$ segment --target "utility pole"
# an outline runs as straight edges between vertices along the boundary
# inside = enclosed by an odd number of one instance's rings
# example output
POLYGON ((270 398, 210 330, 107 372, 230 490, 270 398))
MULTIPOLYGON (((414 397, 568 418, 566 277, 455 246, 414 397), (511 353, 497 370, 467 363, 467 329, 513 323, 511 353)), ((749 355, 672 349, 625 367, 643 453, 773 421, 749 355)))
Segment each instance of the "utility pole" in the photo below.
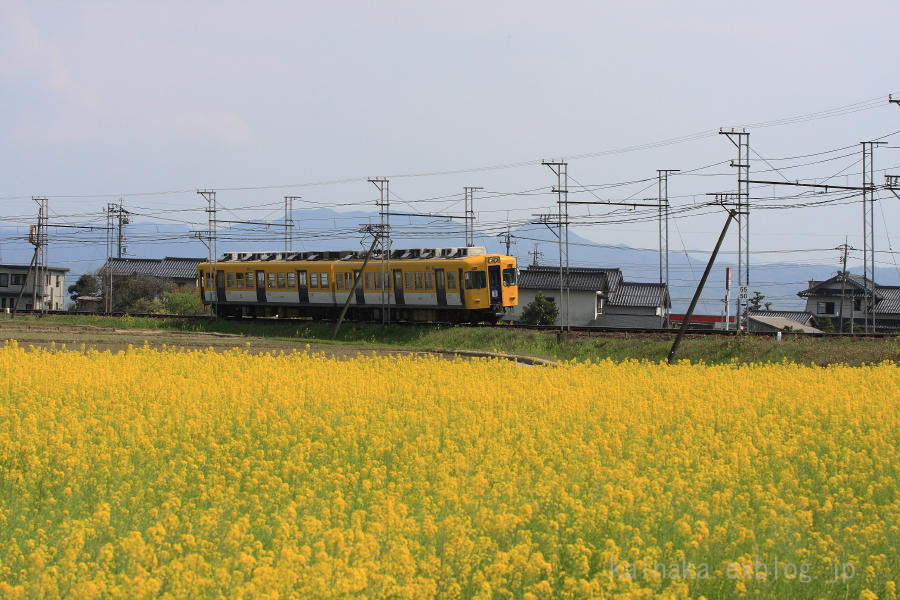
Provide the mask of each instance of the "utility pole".
POLYGON ((874 148, 887 142, 869 141, 861 142, 863 153, 862 163, 863 177, 862 189, 863 193, 863 224, 864 294, 865 316, 864 325, 866 333, 875 333, 876 329, 875 318, 875 293, 874 270, 875 259, 874 254, 874 203, 876 198, 874 180, 874 148))
POLYGON ((539 266, 539 262, 542 257, 543 259, 543 253, 539 251, 539 243, 534 243, 534 251, 527 253, 532 256, 532 261, 531 266, 539 266))
POLYGON ((46 310, 48 266, 47 262, 48 242, 47 244, 48 201, 47 197, 34 197, 33 199, 38 205, 39 209, 35 240, 35 251, 36 255, 35 266, 35 276, 33 288, 33 300, 32 304, 33 310, 38 310, 38 305, 40 301, 42 311, 46 310))
POLYGON ((285 212, 284 221, 285 226, 284 230, 285 244, 285 251, 292 251, 293 235, 293 229, 295 225, 293 217, 293 202, 300 199, 300 196, 284 196, 284 208, 285 212))
MULTIPOLYGON (((839 314, 840 332, 844 333, 844 307, 846 286, 847 268, 847 258, 848 250, 855 250, 855 248, 850 247, 847 242, 847 238, 846 235, 844 244, 838 246, 836 249, 842 251, 842 271, 841 298, 839 314)), ((851 302, 850 331, 853 334, 853 306, 851 302)))
POLYGON ((557 177, 557 184, 550 190, 557 195, 559 235, 558 233, 560 285, 560 331, 571 330, 569 308, 569 259, 568 228, 569 222, 568 217, 567 162, 559 161, 542 161, 542 164, 550 168, 557 177))
POLYGON ((129 214, 124 208, 122 199, 120 199, 119 205, 112 204, 117 216, 117 258, 121 259, 123 254, 127 253, 127 249, 125 246, 126 238, 124 234, 124 226, 130 224, 130 220, 127 215, 129 214))
MULTIPOLYGON (((664 169, 657 170, 658 176, 658 202, 659 224, 659 282, 661 286, 664 284, 664 295, 669 287, 669 247, 668 243, 669 235, 669 213, 668 190, 668 179, 670 174, 680 172, 676 169, 664 169)), ((668 309, 664 308, 664 320, 669 316, 665 313, 668 309)))
POLYGON ((474 207, 474 197, 475 191, 484 189, 482 187, 468 186, 464 188, 464 196, 465 234, 465 245, 472 248, 475 244, 474 239, 475 234, 474 229, 475 216, 474 207))
POLYGON ((217 272, 217 214, 216 191, 211 189, 205 190, 197 190, 197 194, 201 195, 207 202, 207 206, 205 210, 208 215, 208 260, 211 265, 212 285, 216 291, 215 296, 216 300, 213 304, 213 312, 218 317, 218 287, 216 282, 217 272))
POLYGON ((507 229, 505 233, 501 233, 498 237, 500 237, 502 242, 505 243, 506 255, 509 256, 510 254, 512 239, 513 235, 512 237, 509 226, 507 223, 507 229))
POLYGON ((737 277, 739 289, 736 305, 737 332, 744 330, 744 316, 741 309, 743 301, 748 300, 749 288, 749 211, 749 171, 750 167, 749 150, 749 133, 744 129, 739 131, 735 129, 726 130, 720 129, 719 133, 726 136, 738 150, 738 155, 736 161, 731 161, 731 166, 738 170, 738 190, 736 195, 737 207, 735 218, 738 224, 738 254, 737 277))
POLYGON ((894 99, 892 95, 889 95, 889 103, 892 103, 898 105, 899 108, 900 106, 900 99, 894 99))
POLYGON ((373 234, 373 240, 371 245, 366 253, 361 267, 356 273, 353 284, 350 290, 335 325, 331 338, 331 341, 335 339, 338 333, 346 313, 353 298, 364 276, 365 269, 373 252, 379 241, 380 235, 380 228, 377 226, 366 225, 359 231, 363 233, 373 234))
POLYGON ((379 237, 381 248, 382 278, 381 285, 381 309, 382 323, 386 325, 390 323, 390 299, 386 293, 390 288, 390 255, 391 247, 390 224, 390 203, 389 180, 385 178, 371 178, 367 180, 374 185, 380 192, 380 198, 376 201, 381 221, 379 230, 381 234, 379 237))

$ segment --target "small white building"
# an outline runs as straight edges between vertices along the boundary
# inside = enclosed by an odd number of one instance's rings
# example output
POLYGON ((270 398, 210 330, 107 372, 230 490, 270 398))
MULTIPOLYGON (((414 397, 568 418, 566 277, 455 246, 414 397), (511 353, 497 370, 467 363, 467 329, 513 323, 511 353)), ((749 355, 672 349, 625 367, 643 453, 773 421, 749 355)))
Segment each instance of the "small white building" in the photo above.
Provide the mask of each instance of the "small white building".
MULTIPOLYGON (((641 283, 625 282, 618 268, 597 268, 571 267, 569 271, 569 323, 574 326, 587 326, 615 328, 666 328, 666 309, 672 305, 665 285, 655 283, 641 283)), ((519 319, 525 306, 534 300, 539 292, 560 306, 560 271, 558 267, 540 266, 530 266, 519 272, 518 285, 519 295, 516 307, 504 316, 504 320, 515 321, 519 319)))
POLYGON ((70 269, 57 267, 47 267, 46 271, 42 270, 43 282, 39 282, 35 291, 35 273, 33 268, 29 274, 29 265, 14 265, 0 264, 0 311, 11 310, 16 307, 20 310, 65 310, 67 288, 65 281, 66 274, 70 269), (21 294, 21 299, 18 305, 15 303, 21 294))

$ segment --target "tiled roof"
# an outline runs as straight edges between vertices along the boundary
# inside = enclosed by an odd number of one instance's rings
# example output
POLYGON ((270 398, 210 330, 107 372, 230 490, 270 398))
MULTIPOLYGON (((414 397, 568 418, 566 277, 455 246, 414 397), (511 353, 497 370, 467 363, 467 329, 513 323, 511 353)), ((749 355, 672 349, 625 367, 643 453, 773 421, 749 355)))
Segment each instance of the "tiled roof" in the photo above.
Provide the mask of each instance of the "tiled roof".
MULTIPOLYGON (((622 275, 620 269, 569 267, 568 288, 575 291, 608 291, 617 287, 622 282, 622 275)), ((519 272, 518 287, 523 289, 558 290, 560 285, 560 271, 558 267, 536 266, 530 266, 519 272)))
POLYGON ((203 258, 180 258, 166 257, 160 263, 157 268, 155 275, 162 278, 185 279, 197 278, 199 264, 207 260, 203 258))
POLYGON ((608 295, 608 301, 609 305, 640 307, 657 307, 662 306, 665 302, 665 306, 671 306, 668 294, 665 293, 665 285, 657 283, 642 283, 622 282, 613 292, 608 295))
POLYGON ((804 325, 808 325, 812 322, 815 322, 815 315, 812 313, 804 311, 783 311, 764 310, 760 311, 751 311, 749 316, 754 317, 758 316, 763 317, 776 317, 788 319, 804 325))
POLYGON ((757 313, 751 313, 749 317, 751 321, 762 323, 776 329, 783 330, 789 327, 793 330, 805 333, 822 333, 822 331, 816 328, 796 321, 788 318, 773 316, 763 316, 757 313))
POLYGON ((111 258, 102 269, 111 268, 113 276, 123 277, 133 275, 141 275, 169 279, 191 279, 196 278, 198 265, 207 259, 201 258, 183 258, 167 257, 163 259, 135 258, 111 258))
POLYGON ((878 286, 875 291, 881 296, 882 300, 876 304, 875 311, 876 314, 900 314, 900 286, 878 286))

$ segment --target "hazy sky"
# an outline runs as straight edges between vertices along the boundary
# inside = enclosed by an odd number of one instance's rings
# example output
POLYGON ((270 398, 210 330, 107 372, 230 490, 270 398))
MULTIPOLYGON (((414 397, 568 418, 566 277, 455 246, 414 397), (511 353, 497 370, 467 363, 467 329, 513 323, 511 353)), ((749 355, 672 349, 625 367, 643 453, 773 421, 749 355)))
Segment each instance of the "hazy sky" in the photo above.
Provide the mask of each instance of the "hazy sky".
MULTIPOLYGON (((555 205, 555 197, 542 189, 554 181, 539 159, 601 154, 569 161, 572 189, 655 177, 659 168, 691 169, 734 158, 734 148, 715 129, 751 125, 752 170, 806 166, 756 175, 767 180, 835 177, 831 182, 859 185, 859 148, 782 162, 773 159, 820 153, 900 130, 900 107, 887 103, 887 94, 900 92, 896 23, 900 20, 900 2, 391 2, 29 2, 0 0, 1 218, 35 213, 31 195, 48 195, 55 215, 99 215, 106 202, 123 193, 126 207, 197 210, 167 215, 203 223, 203 200, 189 190, 219 187, 219 201, 228 208, 272 204, 266 210, 240 213, 257 218, 278 216, 283 195, 300 195, 308 205, 369 208, 377 193, 365 177, 389 175, 397 210, 460 212, 463 185, 484 186, 478 219, 488 228, 508 219, 516 224, 555 205), (758 124, 852 105, 856 107, 837 117, 763 127, 758 124), (694 141, 629 152, 600 153, 702 132, 694 141), (350 179, 340 184, 248 190, 221 189, 299 184, 350 179), (469 169, 466 173, 417 177, 399 175, 469 169), (455 195, 446 202, 420 203, 416 200, 455 195), (535 189, 528 195, 496 195, 535 189)), ((830 207, 753 212, 753 249, 832 248, 846 235, 861 247, 861 208, 857 203, 830 207)), ((670 192, 674 206, 706 201, 705 193, 733 190, 737 176, 727 163, 671 179, 670 192)), ((580 227, 577 232, 598 242, 656 245, 656 223, 650 222, 580 227)), ((672 232, 674 248, 709 248, 723 221, 719 214, 681 218, 672 232)), ((900 247, 900 200, 884 194, 876 223, 879 248, 900 247)), ((594 191, 598 199, 653 197, 653 181, 594 191)), ((899 133, 877 152, 876 168, 900 173, 899 133)), ((765 258, 835 261, 834 251, 765 258)), ((794 192, 770 187, 754 191, 763 197, 794 192)))

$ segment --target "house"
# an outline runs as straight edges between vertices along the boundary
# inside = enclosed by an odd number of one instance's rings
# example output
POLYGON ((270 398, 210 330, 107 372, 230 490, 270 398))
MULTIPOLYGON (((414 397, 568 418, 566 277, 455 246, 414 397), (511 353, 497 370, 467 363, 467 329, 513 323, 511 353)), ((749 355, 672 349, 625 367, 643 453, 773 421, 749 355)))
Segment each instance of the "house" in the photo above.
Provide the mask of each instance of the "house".
POLYGON ((845 279, 841 272, 831 278, 823 281, 810 280, 808 288, 798 293, 799 297, 806 298, 806 312, 813 313, 820 324, 827 319, 835 330, 839 330, 843 318, 845 330, 860 332, 865 326, 867 308, 864 304, 866 286, 874 283, 874 311, 875 327, 876 331, 900 330, 900 286, 881 286, 858 275, 848 274, 845 279))
MULTIPOLYGON (((666 326, 666 310, 672 305, 666 286, 655 283, 643 283, 625 282, 620 270, 616 268, 595 268, 573 267, 569 269, 569 321, 570 325, 617 328, 662 328, 666 326)), ((519 272, 518 283, 519 297, 517 306, 505 316, 504 320, 518 321, 524 307, 535 299, 539 292, 560 306, 560 271, 558 267, 532 265, 519 272)))
POLYGON ((69 269, 58 267, 47 267, 43 277, 43 283, 38 281, 37 290, 34 285, 36 278, 34 270, 28 265, 6 265, 0 264, 0 311, 7 312, 6 309, 33 310, 65 310, 66 292, 65 277, 69 269), (16 303, 21 294, 21 299, 18 305, 16 303))
POLYGON ((112 258, 97 272, 102 276, 109 272, 113 279, 135 275, 141 275, 161 279, 169 280, 178 285, 196 285, 198 269, 199 264, 206 261, 206 258, 189 258, 167 257, 162 259, 140 258, 112 258))

